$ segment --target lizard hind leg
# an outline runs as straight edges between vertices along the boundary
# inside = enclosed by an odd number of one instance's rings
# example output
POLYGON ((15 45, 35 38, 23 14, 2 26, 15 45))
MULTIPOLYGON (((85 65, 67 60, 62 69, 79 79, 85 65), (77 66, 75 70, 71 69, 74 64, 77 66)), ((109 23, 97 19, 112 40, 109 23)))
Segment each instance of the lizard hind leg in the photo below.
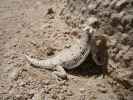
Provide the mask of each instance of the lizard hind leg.
POLYGON ((52 71, 52 75, 56 80, 67 79, 67 74, 63 67, 58 65, 57 67, 56 65, 56 69, 53 73, 52 71))

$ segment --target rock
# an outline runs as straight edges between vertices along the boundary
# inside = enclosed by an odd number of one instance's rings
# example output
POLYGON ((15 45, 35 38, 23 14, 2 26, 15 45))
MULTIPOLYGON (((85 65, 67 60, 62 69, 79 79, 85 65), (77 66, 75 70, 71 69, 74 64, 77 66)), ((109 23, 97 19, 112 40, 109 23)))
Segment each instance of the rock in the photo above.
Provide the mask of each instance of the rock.
POLYGON ((63 93, 67 92, 67 88, 68 90, 67 86, 63 86, 61 90, 59 91, 62 93, 63 93))
POLYGON ((10 100, 26 100, 27 98, 21 95, 17 95, 10 100))
POLYGON ((91 17, 87 19, 88 23, 87 24, 93 27, 99 27, 99 23, 97 18, 93 16, 94 17, 91 17))
POLYGON ((33 97, 36 92, 34 89, 32 89, 28 92, 30 93, 28 94, 30 99, 33 98, 33 97))
POLYGON ((57 99, 57 97, 58 97, 56 93, 52 93, 51 96, 53 99, 57 99))
POLYGON ((98 89, 97 90, 102 93, 106 93, 107 92, 107 88, 105 83, 101 84, 97 84, 98 89))
POLYGON ((71 43, 70 45, 69 43, 65 45, 65 48, 70 48, 71 47, 71 43))
POLYGON ((76 9, 74 5, 71 5, 70 8, 70 12, 74 12, 75 8, 76 9))
POLYGON ((127 45, 128 45, 129 42, 127 41, 131 41, 129 39, 129 35, 125 33, 122 34, 122 39, 121 40, 122 44, 127 45))
POLYGON ((129 93, 131 94, 128 94, 127 99, 128 100, 132 100, 133 98, 133 93, 129 93))
POLYGON ((18 94, 15 96, 17 99, 20 99, 22 96, 18 94))
POLYGON ((99 12, 100 17, 101 16, 110 17, 111 16, 111 12, 110 11, 106 11, 106 10, 102 12, 99 12))
POLYGON ((118 25, 116 28, 121 32, 123 32, 123 29, 122 25, 118 25))
POLYGON ((97 5, 98 4, 90 4, 89 6, 88 4, 88 9, 91 10, 95 9, 97 5))
POLYGON ((126 5, 128 2, 128 0, 120 0, 116 3, 115 7, 119 10, 120 10, 125 7, 126 7, 126 5))
POLYGON ((37 92, 33 97, 32 100, 45 100, 45 95, 44 97, 43 91, 39 91, 41 92, 37 92))
POLYGON ((115 58, 116 61, 120 61, 123 57, 126 52, 128 51, 129 47, 130 46, 122 46, 122 50, 120 50, 117 54, 115 58))
POLYGON ((104 0, 106 1, 102 2, 103 7, 105 7, 105 8, 109 6, 110 2, 109 0, 104 0))
POLYGON ((49 8, 47 12, 47 14, 53 14, 54 13, 53 8, 49 8))
POLYGON ((111 15, 112 23, 110 23, 114 26, 116 26, 121 23, 121 19, 123 16, 125 12, 120 12, 122 13, 115 13, 111 15))
POLYGON ((50 85, 50 80, 44 80, 43 79, 42 84, 46 85, 50 85))
POLYGON ((61 94, 60 96, 59 94, 59 100, 65 100, 66 96, 65 98, 65 95, 61 94))
POLYGON ((106 93, 107 91, 107 89, 105 88, 98 88, 98 92, 99 91, 103 93, 106 93))
POLYGON ((133 53, 133 51, 129 49, 123 56, 123 59, 126 61, 131 61, 129 60, 133 59, 133 55, 132 57, 133 53))
POLYGON ((27 84, 23 81, 21 81, 19 84, 19 86, 23 87, 27 84))
POLYGON ((80 93, 84 93, 85 91, 85 89, 83 88, 81 88, 79 89, 80 93))
POLYGON ((73 94, 74 93, 70 90, 67 91, 67 96, 72 96, 73 94))
POLYGON ((87 8, 88 8, 89 14, 92 14, 93 15, 97 13, 96 6, 97 8, 97 4, 96 3, 94 4, 89 4, 87 8))
POLYGON ((56 88, 56 86, 57 85, 53 84, 48 86, 48 90, 50 91, 54 88, 56 88))
POLYGON ((127 15, 123 16, 123 17, 121 21, 122 25, 124 26, 128 24, 132 25, 133 27, 133 15, 127 15))
POLYGON ((110 2, 110 7, 113 8, 114 8, 116 3, 118 0, 112 0, 111 4, 110 2))
POLYGON ((61 81, 57 84, 60 86, 62 86, 66 84, 66 80, 62 80, 64 81, 61 81))
POLYGON ((85 13, 87 9, 86 7, 82 7, 81 12, 82 14, 86 14, 85 13))

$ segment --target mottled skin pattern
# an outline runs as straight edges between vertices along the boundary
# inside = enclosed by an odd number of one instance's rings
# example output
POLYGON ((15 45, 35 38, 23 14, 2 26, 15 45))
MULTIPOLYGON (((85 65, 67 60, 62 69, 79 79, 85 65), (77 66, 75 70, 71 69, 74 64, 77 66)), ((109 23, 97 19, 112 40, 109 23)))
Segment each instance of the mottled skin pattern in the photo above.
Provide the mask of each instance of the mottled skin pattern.
MULTIPOLYGON (((79 33, 81 36, 81 38, 79 39, 75 38, 76 43, 75 44, 74 43, 72 47, 68 48, 67 48, 63 50, 53 57, 49 58, 45 60, 38 60, 30 57, 26 55, 27 60, 33 65, 36 66, 43 68, 55 70, 53 73, 53 75, 57 78, 58 76, 62 78, 66 77, 66 73, 64 69, 62 68, 68 69, 72 69, 79 66, 87 57, 91 50, 92 46, 94 46, 96 45, 93 45, 94 41, 95 41, 93 37, 92 39, 92 35, 94 31, 94 29, 90 27, 86 27, 79 33)), ((93 56, 94 62, 95 60, 97 64, 101 64, 95 59, 95 55, 93 56)), ((94 50, 95 47, 93 47, 94 50)), ((92 53, 94 53, 93 51, 92 53)))

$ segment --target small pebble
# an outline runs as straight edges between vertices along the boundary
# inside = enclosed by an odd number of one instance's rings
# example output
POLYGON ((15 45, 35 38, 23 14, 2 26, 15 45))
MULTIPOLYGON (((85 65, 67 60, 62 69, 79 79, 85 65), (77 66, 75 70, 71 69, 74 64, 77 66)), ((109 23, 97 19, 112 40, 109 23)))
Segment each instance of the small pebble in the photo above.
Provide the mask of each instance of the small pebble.
POLYGON ((67 96, 72 96, 73 94, 73 92, 69 90, 67 92, 67 96))
POLYGON ((54 12, 52 8, 49 8, 47 14, 53 14, 54 12))

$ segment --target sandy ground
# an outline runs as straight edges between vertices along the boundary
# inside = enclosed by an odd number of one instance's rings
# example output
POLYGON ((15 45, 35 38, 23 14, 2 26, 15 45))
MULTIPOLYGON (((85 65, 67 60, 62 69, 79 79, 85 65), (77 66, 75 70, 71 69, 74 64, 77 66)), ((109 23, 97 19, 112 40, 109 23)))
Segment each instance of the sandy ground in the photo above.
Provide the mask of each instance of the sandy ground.
MULTIPOLYGON (((52 54, 58 52, 63 49, 68 42, 64 41, 65 38, 63 37, 65 32, 70 32, 71 28, 65 22, 61 17, 60 14, 66 3, 64 0, 0 0, 0 100, 118 100, 119 96, 115 94, 114 86, 122 87, 119 83, 117 83, 107 76, 103 77, 103 75, 96 75, 98 74, 88 75, 89 74, 82 75, 83 72, 80 70, 68 71, 68 75, 69 79, 67 80, 56 82, 51 76, 51 71, 43 69, 36 68, 28 64, 23 54, 28 54, 38 58, 42 59, 48 56, 52 51, 52 54), (56 37, 59 35, 58 40, 56 37), (51 8, 53 11, 52 13, 51 8)), ((87 62, 87 66, 91 68, 94 65, 89 65, 89 62, 87 62)), ((83 65, 79 67, 83 67, 83 65)))

